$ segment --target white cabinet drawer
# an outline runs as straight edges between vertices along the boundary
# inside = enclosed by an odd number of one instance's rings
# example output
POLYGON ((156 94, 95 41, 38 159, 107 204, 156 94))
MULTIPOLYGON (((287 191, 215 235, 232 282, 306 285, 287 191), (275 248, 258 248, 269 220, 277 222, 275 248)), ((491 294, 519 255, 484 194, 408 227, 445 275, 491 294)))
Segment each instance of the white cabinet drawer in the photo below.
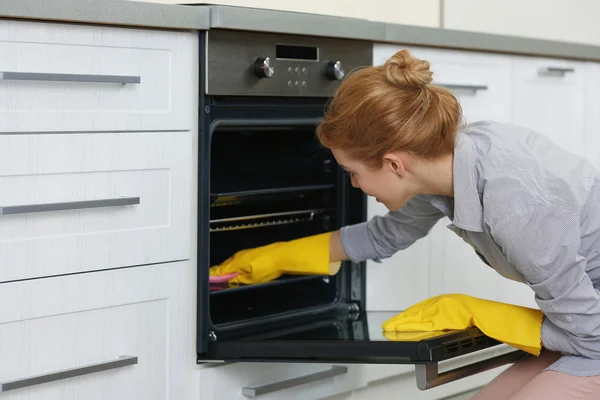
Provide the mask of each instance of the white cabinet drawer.
POLYGON ((198 39, 195 33, 131 29, 103 26, 92 26, 22 21, 0 20, 0 124, 0 132, 152 130, 188 130, 193 126, 197 109, 198 75, 198 39))
POLYGON ((463 51, 417 47, 378 44, 375 48, 374 60, 376 64, 382 64, 396 52, 404 48, 408 49, 414 57, 428 61, 433 75, 433 83, 448 88, 459 100, 467 123, 483 120, 492 120, 500 122, 511 122, 510 106, 511 98, 510 86, 511 82, 511 60, 509 56, 463 51))
POLYGON ((199 385, 199 399, 225 399, 229 400, 255 398, 263 400, 295 399, 300 400, 309 400, 320 399, 356 389, 367 384, 363 365, 298 364, 244 363, 238 363, 211 368, 205 368, 196 372, 197 376, 195 384, 199 385))
POLYGON ((584 75, 585 63, 581 62, 556 59, 515 56, 513 63, 513 115, 514 123, 531 129, 543 134, 565 149, 578 155, 585 156, 586 150, 584 134, 584 87, 590 83, 584 83, 584 75))
POLYGON ((5 400, 116 400, 185 399, 189 394, 189 368, 190 362, 188 264, 184 262, 145 267, 131 268, 0 284, 0 303, 12 306, 0 308, 0 383, 3 389, 0 399, 5 400), (137 357, 137 363, 125 366, 113 365, 122 356, 137 357), (90 374, 85 368, 92 364, 100 364, 107 370, 90 374), (53 373, 68 370, 63 379, 53 380, 53 373))
POLYGON ((191 132, 154 133, 66 134, 0 135, 0 282, 5 281, 119 267, 188 259, 190 254, 192 143, 191 132))

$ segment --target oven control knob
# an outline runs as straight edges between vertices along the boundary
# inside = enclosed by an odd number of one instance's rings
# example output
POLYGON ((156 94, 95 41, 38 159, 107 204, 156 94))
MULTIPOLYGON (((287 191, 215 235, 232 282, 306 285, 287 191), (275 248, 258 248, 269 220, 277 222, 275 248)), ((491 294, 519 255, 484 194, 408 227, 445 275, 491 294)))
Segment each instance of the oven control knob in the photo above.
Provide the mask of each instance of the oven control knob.
POLYGON ((334 61, 327 63, 326 71, 326 75, 329 79, 334 80, 341 80, 345 77, 345 72, 342 63, 339 61, 332 62, 334 61))
POLYGON ((271 59, 268 57, 264 58, 258 58, 255 62, 255 74, 260 78, 268 78, 272 77, 274 73, 274 68, 271 59))

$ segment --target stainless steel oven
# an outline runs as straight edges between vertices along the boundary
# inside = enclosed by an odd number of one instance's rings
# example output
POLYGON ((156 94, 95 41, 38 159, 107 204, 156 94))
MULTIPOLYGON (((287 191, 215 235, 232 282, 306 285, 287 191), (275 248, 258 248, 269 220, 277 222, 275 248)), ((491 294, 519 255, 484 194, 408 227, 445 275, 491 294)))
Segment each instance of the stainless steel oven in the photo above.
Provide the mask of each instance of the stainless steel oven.
POLYGON ((394 341, 386 339, 380 330, 385 313, 365 311, 365 264, 344 263, 339 273, 333 277, 311 276, 286 276, 269 283, 247 286, 210 286, 208 279, 210 266, 218 264, 239 250, 320 233, 366 220, 366 199, 363 193, 351 187, 349 180, 338 167, 330 152, 320 146, 315 137, 315 128, 322 117, 328 101, 348 71, 372 64, 372 44, 365 41, 220 30, 202 33, 200 132, 199 145, 200 149, 197 350, 198 362, 237 361, 321 362, 415 364, 418 387, 425 389, 515 360, 523 354, 517 352, 441 374, 437 368, 439 362, 500 344, 475 328, 442 334, 422 340, 394 341))

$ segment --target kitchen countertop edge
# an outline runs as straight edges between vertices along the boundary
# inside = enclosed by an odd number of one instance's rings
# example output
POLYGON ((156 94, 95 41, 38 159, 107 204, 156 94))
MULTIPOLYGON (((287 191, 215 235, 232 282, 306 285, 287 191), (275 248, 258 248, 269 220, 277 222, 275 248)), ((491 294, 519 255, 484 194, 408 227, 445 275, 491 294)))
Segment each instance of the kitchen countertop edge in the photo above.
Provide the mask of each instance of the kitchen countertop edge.
POLYGON ((0 18, 54 21, 183 30, 201 30, 220 29, 329 37, 364 40, 379 43, 388 43, 502 53, 594 61, 600 61, 600 46, 570 42, 557 41, 432 27, 386 23, 354 18, 264 9, 218 5, 175 5, 138 1, 112 0, 55 0, 51 2, 36 0, 0 0, 0 18))
POLYGON ((61 22, 84 23, 94 24, 183 30, 208 30, 210 26, 210 11, 207 7, 164 4, 140 1, 106 0, 56 0, 50 1, 28 0, 0 0, 0 18, 5 18, 61 22))

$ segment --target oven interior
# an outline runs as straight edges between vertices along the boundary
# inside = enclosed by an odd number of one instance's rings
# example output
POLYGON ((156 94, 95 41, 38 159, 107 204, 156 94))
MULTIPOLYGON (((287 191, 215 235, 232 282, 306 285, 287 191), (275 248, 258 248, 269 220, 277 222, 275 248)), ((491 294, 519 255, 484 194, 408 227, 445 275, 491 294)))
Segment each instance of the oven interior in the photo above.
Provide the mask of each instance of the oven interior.
MULTIPOLYGON (((316 138, 314 121, 301 124, 271 123, 264 121, 243 124, 216 124, 210 136, 210 191, 209 262, 211 266, 220 264, 238 251, 326 232, 337 229, 345 222, 349 205, 345 195, 348 188, 348 179, 339 168, 329 150, 321 147, 316 138)), ((256 324, 272 317, 285 318, 300 312, 313 312, 334 307, 339 300, 343 282, 342 273, 335 276, 294 275, 284 276, 268 283, 249 285, 217 284, 210 287, 209 309, 211 322, 216 330, 222 330, 242 324, 256 324)))

